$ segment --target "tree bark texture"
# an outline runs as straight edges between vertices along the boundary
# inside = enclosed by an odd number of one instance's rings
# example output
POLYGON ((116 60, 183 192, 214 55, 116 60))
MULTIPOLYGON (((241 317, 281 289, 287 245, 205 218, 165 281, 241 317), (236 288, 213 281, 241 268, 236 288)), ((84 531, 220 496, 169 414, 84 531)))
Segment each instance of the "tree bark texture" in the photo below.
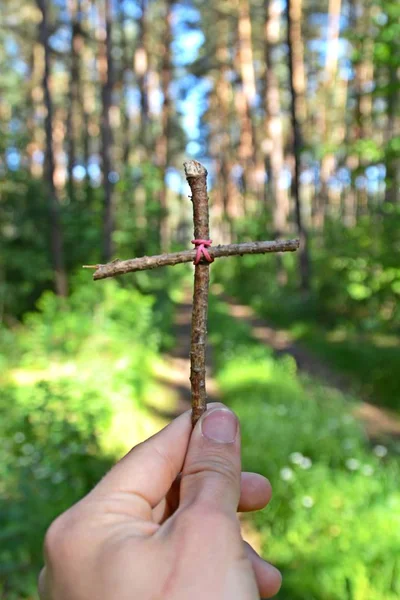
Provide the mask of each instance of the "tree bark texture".
MULTIPOLYGON (((240 139, 238 153, 243 169, 243 176, 244 196, 248 190, 254 190, 253 174, 257 163, 257 153, 256 132, 254 124, 253 107, 256 97, 255 73, 254 69, 252 35, 249 0, 238 0, 237 52, 236 56, 237 70, 240 75, 240 87, 236 89, 235 98, 236 108, 240 122, 240 139)), ((244 197, 244 203, 247 199, 244 197)))
MULTIPOLYGON (((400 135, 400 120, 398 114, 398 108, 400 104, 400 91, 398 81, 397 67, 392 61, 388 67, 388 78, 390 89, 387 110, 388 111, 385 138, 386 147, 388 148, 392 138, 400 135)), ((385 202, 399 203, 400 199, 400 158, 387 151, 385 163, 386 167, 385 190, 385 202)))
POLYGON ((265 169, 269 176, 268 186, 271 192, 273 207, 273 215, 274 237, 280 237, 286 230, 289 207, 288 195, 282 184, 281 178, 284 165, 284 146, 279 84, 271 52, 279 40, 279 33, 280 15, 276 3, 271 0, 266 0, 265 5, 266 14, 265 29, 265 58, 266 68, 265 91, 265 131, 268 148, 265 159, 265 169))
POLYGON ((125 28, 126 19, 123 0, 119 0, 118 10, 119 20, 119 24, 121 39, 121 65, 120 76, 122 84, 122 122, 123 126, 122 139, 122 159, 123 167, 128 166, 130 157, 132 136, 131 127, 131 123, 127 99, 127 90, 128 86, 127 82, 127 78, 133 58, 133 53, 129 51, 125 28))
POLYGON ((140 0, 139 5, 141 14, 138 20, 138 43, 135 51, 134 60, 134 69, 137 83, 140 95, 140 134, 138 142, 143 145, 147 154, 149 143, 149 126, 149 115, 148 80, 147 82, 149 68, 148 47, 147 18, 147 0, 140 0))
MULTIPOLYGON (((336 84, 339 50, 340 18, 341 10, 341 0, 329 0, 325 66, 324 70, 321 93, 322 101, 319 111, 319 129, 322 142, 325 147, 333 142, 334 120, 336 116, 337 104, 337 99, 340 89, 336 84)), ((329 181, 334 172, 336 160, 333 152, 326 152, 321 159, 320 170, 320 189, 315 200, 313 213, 313 223, 316 228, 322 228, 324 224, 326 210, 332 201, 332 196, 329 184, 329 181)))
POLYGON ((46 141, 45 162, 45 174, 48 190, 48 198, 51 244, 51 249, 52 259, 55 276, 55 287, 57 295, 62 296, 67 296, 68 292, 68 285, 64 262, 64 247, 59 202, 54 182, 55 164, 53 145, 53 114, 54 114, 52 97, 50 87, 50 58, 49 35, 48 10, 47 0, 37 0, 37 5, 42 15, 42 19, 39 25, 39 38, 43 48, 44 58, 44 68, 42 82, 44 101, 46 110, 45 123, 45 137, 46 141))
POLYGON ((287 36, 289 67, 289 83, 291 99, 290 107, 293 142, 294 170, 292 181, 292 191, 295 202, 296 223, 300 242, 300 276, 301 288, 304 292, 308 292, 310 288, 310 264, 307 232, 303 222, 301 206, 300 182, 301 168, 302 134, 301 127, 305 117, 305 106, 304 101, 305 83, 302 34, 301 29, 302 5, 301 0, 287 0, 286 18, 287 22, 287 36))
POLYGON ((168 246, 168 231, 167 188, 166 178, 167 166, 169 165, 171 128, 170 129, 172 102, 170 89, 172 78, 172 62, 171 58, 172 52, 172 24, 174 0, 165 0, 165 30, 163 38, 162 63, 161 72, 161 89, 163 96, 161 115, 161 132, 156 144, 157 162, 161 172, 161 187, 158 197, 160 206, 159 209, 159 224, 160 246, 161 250, 165 252, 168 246))
POLYGON ((83 47, 83 43, 80 20, 80 3, 75 0, 70 0, 71 35, 70 56, 70 70, 66 127, 66 137, 68 146, 67 155, 68 153, 67 162, 68 186, 70 196, 73 200, 74 194, 74 189, 73 172, 76 162, 76 149, 77 121, 76 116, 78 113, 77 106, 80 99, 80 54, 83 47))
POLYGON ((238 216, 242 216, 243 212, 238 192, 231 176, 233 161, 232 143, 230 133, 230 125, 232 117, 232 105, 233 93, 232 84, 229 77, 233 67, 229 49, 229 40, 230 28, 229 19, 224 15, 219 18, 218 35, 216 41, 217 74, 214 88, 210 100, 210 110, 212 134, 210 138, 210 153, 216 161, 217 167, 216 177, 217 181, 214 196, 214 227, 217 228, 219 239, 226 241, 231 241, 233 219, 238 216))
POLYGON ((105 0, 104 11, 104 28, 99 50, 99 67, 101 82, 101 100, 102 104, 101 123, 101 149, 104 193, 103 239, 103 259, 107 261, 111 258, 113 251, 112 236, 114 228, 113 184, 112 179, 112 146, 113 140, 110 116, 110 111, 112 103, 113 79, 112 34, 112 25, 111 0, 105 0))
MULTIPOLYGON (((209 284, 209 264, 202 261, 195 266, 193 300, 190 357, 191 368, 190 375, 192 398, 192 421, 193 427, 206 409, 206 351, 207 329, 208 298, 209 284)), ((184 164, 186 177, 192 193, 194 232, 194 239, 209 239, 209 216, 207 186, 207 171, 201 164, 195 161, 189 161, 184 164)))
MULTIPOLYGON (((133 272, 152 269, 167 266, 172 266, 183 263, 193 262, 196 256, 196 250, 186 250, 173 253, 150 256, 146 256, 125 260, 116 259, 110 263, 93 265, 85 265, 83 268, 96 269, 92 279, 97 280, 133 272)), ((213 246, 207 249, 210 255, 213 259, 234 256, 242 256, 248 254, 259 254, 296 251, 299 247, 299 239, 286 240, 248 242, 233 244, 213 246)))

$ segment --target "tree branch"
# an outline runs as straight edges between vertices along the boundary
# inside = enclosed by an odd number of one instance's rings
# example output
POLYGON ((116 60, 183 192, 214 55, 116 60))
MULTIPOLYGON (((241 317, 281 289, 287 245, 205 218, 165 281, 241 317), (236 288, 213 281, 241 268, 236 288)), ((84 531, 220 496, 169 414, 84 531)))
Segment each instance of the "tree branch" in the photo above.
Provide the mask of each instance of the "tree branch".
MULTIPOLYGON (((145 270, 194 261, 196 254, 196 250, 186 250, 173 253, 122 260, 117 259, 107 264, 86 265, 82 268, 95 269, 93 279, 98 280, 127 273, 145 270)), ((271 253, 282 252, 291 252, 296 251, 299 247, 299 239, 293 239, 289 240, 265 241, 213 246, 207 249, 213 259, 238 255, 271 253)))
MULTIPOLYGON (((191 331, 190 364, 191 397, 192 411, 192 425, 194 426, 206 409, 206 352, 209 274, 209 263, 202 260, 195 266, 191 331)), ((185 174, 192 193, 194 232, 194 239, 209 239, 209 216, 207 186, 207 170, 197 161, 191 160, 184 163, 185 174)))

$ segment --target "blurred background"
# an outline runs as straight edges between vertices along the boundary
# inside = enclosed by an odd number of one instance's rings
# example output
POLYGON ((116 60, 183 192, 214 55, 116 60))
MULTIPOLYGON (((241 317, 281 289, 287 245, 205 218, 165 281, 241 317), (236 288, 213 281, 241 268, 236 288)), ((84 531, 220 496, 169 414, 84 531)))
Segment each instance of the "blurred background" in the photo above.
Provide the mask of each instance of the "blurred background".
POLYGON ((242 523, 248 539, 284 574, 279 600, 393 600, 400 595, 400 107, 399 103, 400 5, 394 0, 221 0, 206 3, 196 0, 2 0, 0 22, 0 599, 35 598, 43 535, 52 519, 88 491, 120 455, 189 406, 188 357, 192 267, 184 265, 94 283, 82 265, 191 247, 191 205, 181 163, 188 157, 203 161, 209 172, 211 236, 215 243, 299 236, 302 248, 296 253, 217 260, 211 269, 208 384, 210 399, 226 400, 242 421, 244 468, 268 475, 275 491, 270 507, 242 523))

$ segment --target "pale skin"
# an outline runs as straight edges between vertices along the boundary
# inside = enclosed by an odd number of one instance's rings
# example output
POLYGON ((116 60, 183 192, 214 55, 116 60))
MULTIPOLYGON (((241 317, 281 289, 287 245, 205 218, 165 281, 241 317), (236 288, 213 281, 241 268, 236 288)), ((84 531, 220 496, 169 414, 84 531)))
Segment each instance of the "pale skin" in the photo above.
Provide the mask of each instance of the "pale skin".
POLYGON ((267 479, 255 473, 241 472, 240 429, 236 416, 221 403, 212 403, 192 431, 190 411, 182 414, 156 435, 131 450, 100 482, 87 496, 63 514, 50 527, 45 538, 45 566, 40 575, 39 588, 41 600, 189 600, 256 600, 273 597, 280 588, 281 578, 279 571, 265 561, 242 539, 237 511, 254 511, 266 506, 271 496, 271 487, 267 479))

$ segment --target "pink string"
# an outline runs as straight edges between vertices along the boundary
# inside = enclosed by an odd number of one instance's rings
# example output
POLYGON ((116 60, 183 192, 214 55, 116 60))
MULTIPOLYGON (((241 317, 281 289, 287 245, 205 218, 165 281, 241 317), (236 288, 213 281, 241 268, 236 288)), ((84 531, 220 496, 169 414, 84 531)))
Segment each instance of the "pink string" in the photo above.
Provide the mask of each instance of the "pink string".
POLYGON ((208 253, 207 248, 211 246, 212 240, 199 239, 195 239, 190 243, 193 243, 197 250, 195 259, 193 264, 198 265, 203 255, 207 262, 212 263, 214 260, 214 258, 210 256, 209 251, 208 253))

